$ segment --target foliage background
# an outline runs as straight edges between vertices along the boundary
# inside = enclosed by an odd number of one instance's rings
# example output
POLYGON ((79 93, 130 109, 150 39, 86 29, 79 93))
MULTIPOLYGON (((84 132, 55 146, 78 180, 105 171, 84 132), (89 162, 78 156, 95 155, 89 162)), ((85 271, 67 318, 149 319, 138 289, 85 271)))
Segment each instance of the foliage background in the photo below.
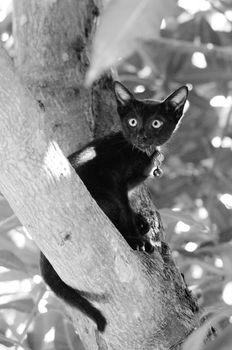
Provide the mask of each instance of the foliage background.
MULTIPOLYGON (((164 176, 150 185, 155 204, 160 210, 167 234, 167 240, 189 287, 198 298, 200 306, 204 307, 203 315, 210 319, 217 332, 218 338, 211 345, 210 349, 220 349, 224 340, 223 349, 231 349, 232 339, 231 325, 232 321, 232 216, 232 93, 232 2, 228 0, 178 0, 178 7, 170 8, 170 2, 165 3, 163 10, 169 15, 162 21, 160 37, 154 32, 154 39, 149 28, 149 40, 137 42, 136 51, 118 65, 116 74, 138 98, 152 98, 161 99, 182 84, 190 84, 189 104, 181 126, 172 141, 165 148, 164 176)), ((28 233, 22 227, 3 197, 0 197, 0 342, 2 346, 29 349, 83 349, 79 339, 65 315, 63 304, 47 289, 40 276, 38 266, 38 251, 28 233)), ((1 0, 0 5, 0 25, 1 41, 13 58, 15 54, 14 39, 12 35, 12 5, 10 0, 1 0)), ((202 327, 192 335, 184 347, 190 349, 204 349, 202 342, 208 327, 202 327)), ((96 39, 95 51, 97 51, 99 40, 107 43, 106 31, 110 38, 115 36, 112 27, 103 30, 96 39)), ((115 53, 115 47, 111 47, 112 57, 115 53)))

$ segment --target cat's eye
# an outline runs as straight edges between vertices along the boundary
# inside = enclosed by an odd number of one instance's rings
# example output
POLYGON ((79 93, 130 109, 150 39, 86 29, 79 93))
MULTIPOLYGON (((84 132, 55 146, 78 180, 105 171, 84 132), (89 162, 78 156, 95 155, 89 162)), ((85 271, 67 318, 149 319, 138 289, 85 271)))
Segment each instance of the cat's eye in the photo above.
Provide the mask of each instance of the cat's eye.
POLYGON ((137 123, 137 119, 133 118, 131 118, 128 120, 128 124, 132 127, 136 127, 138 122, 137 123))
POLYGON ((152 125, 153 128, 160 128, 163 124, 163 122, 159 120, 155 119, 157 120, 153 120, 152 125))

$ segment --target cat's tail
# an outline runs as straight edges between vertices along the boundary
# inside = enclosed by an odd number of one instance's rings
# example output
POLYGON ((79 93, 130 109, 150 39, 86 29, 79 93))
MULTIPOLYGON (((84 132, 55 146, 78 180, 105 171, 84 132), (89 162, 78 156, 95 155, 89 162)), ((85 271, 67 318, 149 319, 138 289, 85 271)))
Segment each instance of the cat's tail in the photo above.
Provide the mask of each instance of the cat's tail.
POLYGON ((71 287, 68 285, 61 279, 43 253, 41 251, 40 258, 40 265, 41 273, 45 281, 55 294, 62 299, 67 303, 72 306, 73 306, 81 311, 86 315, 92 319, 97 325, 99 331, 102 332, 105 330, 106 324, 106 320, 102 313, 89 302, 82 294, 87 294, 71 287))

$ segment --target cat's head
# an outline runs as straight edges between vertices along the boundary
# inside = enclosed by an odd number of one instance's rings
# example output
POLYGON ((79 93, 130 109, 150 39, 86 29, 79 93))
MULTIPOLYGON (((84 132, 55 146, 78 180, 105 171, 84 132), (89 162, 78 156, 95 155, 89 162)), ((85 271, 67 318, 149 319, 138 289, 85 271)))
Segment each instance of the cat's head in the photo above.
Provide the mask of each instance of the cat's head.
POLYGON ((118 82, 114 82, 114 90, 117 102, 117 108, 121 121, 122 127, 122 131, 126 139, 135 147, 149 154, 153 153, 157 146, 160 146, 168 141, 178 126, 182 116, 184 107, 188 94, 188 88, 183 86, 176 90, 163 101, 143 100, 137 100, 129 90, 122 84, 118 82))

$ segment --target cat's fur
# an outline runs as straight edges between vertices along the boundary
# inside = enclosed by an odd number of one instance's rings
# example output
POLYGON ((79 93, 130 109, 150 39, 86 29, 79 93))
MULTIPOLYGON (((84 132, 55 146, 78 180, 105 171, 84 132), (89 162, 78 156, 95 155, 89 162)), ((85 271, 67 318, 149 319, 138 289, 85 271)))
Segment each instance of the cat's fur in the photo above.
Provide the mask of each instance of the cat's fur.
MULTIPOLYGON (((144 235, 149 229, 148 225, 141 215, 134 213, 130 206, 128 198, 128 191, 138 185, 153 173, 154 159, 159 153, 156 148, 168 141, 177 127, 183 113, 183 109, 188 95, 188 90, 186 86, 180 88, 163 101, 138 101, 120 82, 115 82, 114 89, 117 102, 118 112, 121 120, 122 132, 114 133, 91 142, 81 149, 70 156, 69 160, 95 200, 133 249, 144 247, 149 252, 153 248, 144 235)), ((76 290, 64 283, 57 274, 45 256, 41 253, 41 272, 46 282, 55 293, 69 304, 78 308, 96 322, 99 330, 103 331, 106 325, 106 321, 102 313, 91 304, 86 298, 87 293, 76 290)))

